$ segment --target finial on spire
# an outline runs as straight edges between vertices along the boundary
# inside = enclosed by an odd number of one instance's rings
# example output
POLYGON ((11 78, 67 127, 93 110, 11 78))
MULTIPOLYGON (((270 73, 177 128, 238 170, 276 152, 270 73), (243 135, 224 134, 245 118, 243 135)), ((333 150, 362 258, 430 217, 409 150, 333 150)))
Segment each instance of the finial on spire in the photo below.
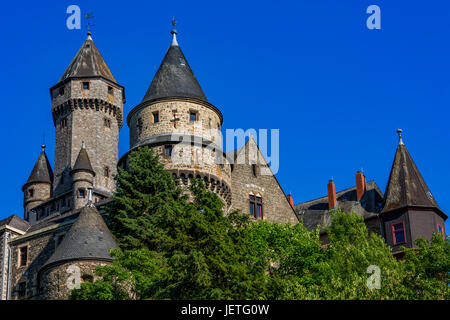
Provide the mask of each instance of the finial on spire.
POLYGON ((172 28, 171 34, 173 35, 173 39, 172 40, 171 46, 178 46, 178 43, 176 38, 177 32, 177 30, 175 28, 177 22, 173 16, 172 22, 173 30, 172 28))
POLYGON ((88 26, 88 34, 87 32, 88 38, 86 39, 91 40, 92 40, 91 35, 92 34, 91 31, 91 26, 93 26, 93 24, 91 24, 90 19, 92 19, 93 18, 92 13, 88 13, 84 15, 84 18, 89 21, 88 22, 87 24, 88 26))
POLYGON ((45 142, 45 133, 43 133, 43 141, 41 146, 42 152, 44 152, 46 147, 45 142))
POLYGON ((402 129, 397 129, 397 131, 399 138, 399 145, 404 145, 403 141, 402 140, 402 129))

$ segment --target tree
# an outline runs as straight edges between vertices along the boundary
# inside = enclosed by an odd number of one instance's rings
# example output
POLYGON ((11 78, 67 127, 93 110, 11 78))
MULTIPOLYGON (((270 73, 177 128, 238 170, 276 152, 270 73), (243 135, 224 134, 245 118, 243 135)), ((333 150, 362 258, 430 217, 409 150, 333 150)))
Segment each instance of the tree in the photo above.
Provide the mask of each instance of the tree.
POLYGON ((72 290, 71 299, 313 299, 449 299, 450 243, 440 235, 435 235, 430 243, 422 238, 418 240, 416 249, 404 249, 404 257, 400 260, 394 259, 390 248, 379 235, 369 233, 362 218, 354 213, 332 212, 332 224, 326 230, 330 244, 324 246, 320 241, 319 230, 308 231, 301 223, 294 225, 254 221, 237 211, 225 215, 223 202, 214 193, 208 192, 201 180, 191 180, 189 191, 182 190, 160 162, 158 156, 147 146, 130 153, 127 170, 120 169, 117 178, 117 191, 111 204, 106 209, 105 219, 120 247, 112 252, 115 258, 112 264, 97 268, 97 281, 83 283, 80 289, 72 290), (368 286, 368 278, 377 274, 367 274, 379 269, 380 285, 379 289, 368 286))
POLYGON ((248 233, 249 218, 234 211, 225 217, 223 210, 223 203, 217 195, 207 192, 202 181, 192 179, 190 189, 191 201, 161 164, 157 155, 149 148, 143 147, 129 154, 128 170, 119 169, 117 180, 117 190, 112 203, 106 210, 105 218, 109 227, 119 244, 120 249, 114 252, 116 259, 112 264, 98 269, 100 279, 90 284, 83 284, 80 290, 74 290, 71 299, 106 298, 111 299, 230 299, 264 297, 261 288, 264 284, 264 266, 259 264, 250 247, 248 233))

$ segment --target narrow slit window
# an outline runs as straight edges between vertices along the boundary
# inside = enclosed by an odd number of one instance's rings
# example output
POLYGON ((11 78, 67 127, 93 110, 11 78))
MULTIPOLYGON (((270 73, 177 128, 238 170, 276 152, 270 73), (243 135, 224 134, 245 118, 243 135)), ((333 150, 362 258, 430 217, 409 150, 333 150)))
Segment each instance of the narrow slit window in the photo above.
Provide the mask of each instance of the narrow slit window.
POLYGON ((197 114, 197 112, 193 111, 191 111, 190 114, 190 121, 193 122, 197 121, 198 120, 197 117, 198 119, 197 114))
POLYGON ((159 112, 154 112, 153 115, 153 123, 158 123, 159 121, 159 112))
POLYGON ((172 149, 173 149, 172 145, 166 145, 164 148, 164 153, 165 157, 171 157, 172 153, 172 149))
POLYGON ((28 255, 28 246, 24 246, 19 249, 19 258, 20 258, 19 262, 19 266, 25 266, 27 265, 28 255))

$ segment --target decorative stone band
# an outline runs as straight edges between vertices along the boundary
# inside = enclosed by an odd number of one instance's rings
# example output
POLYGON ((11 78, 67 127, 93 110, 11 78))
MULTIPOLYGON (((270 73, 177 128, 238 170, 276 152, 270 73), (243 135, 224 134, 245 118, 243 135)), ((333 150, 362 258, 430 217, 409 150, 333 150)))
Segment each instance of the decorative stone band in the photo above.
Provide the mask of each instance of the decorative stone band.
POLYGON ((76 109, 94 109, 97 111, 103 111, 106 113, 111 113, 117 118, 119 129, 122 127, 123 123, 122 109, 121 108, 101 99, 83 99, 71 99, 59 105, 54 107, 52 111, 54 125, 56 125, 56 121, 62 116, 76 109))
POLYGON ((202 105, 216 112, 219 117, 220 121, 220 125, 222 125, 223 121, 223 116, 219 109, 210 103, 205 101, 193 98, 181 97, 168 97, 164 98, 160 98, 143 102, 138 105, 132 109, 129 113, 127 117, 127 125, 130 126, 130 120, 134 113, 155 103, 169 101, 167 102, 176 101, 183 101, 190 102, 202 105))
POLYGON ((194 172, 194 170, 168 169, 167 171, 171 172, 175 179, 179 179, 180 184, 185 186, 189 186, 189 179, 197 178, 203 180, 207 189, 215 193, 229 206, 231 205, 231 187, 222 179, 212 174, 205 173, 199 172, 194 172))

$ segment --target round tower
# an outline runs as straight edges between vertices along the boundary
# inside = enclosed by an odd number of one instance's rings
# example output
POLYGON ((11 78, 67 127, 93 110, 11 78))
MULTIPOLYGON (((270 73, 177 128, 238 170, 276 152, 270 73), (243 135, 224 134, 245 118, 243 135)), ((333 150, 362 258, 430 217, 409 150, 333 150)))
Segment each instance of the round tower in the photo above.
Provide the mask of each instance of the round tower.
POLYGON ((82 209, 78 217, 52 255, 41 268, 38 273, 38 277, 39 299, 48 300, 56 300, 66 299, 70 293, 72 289, 78 288, 82 282, 95 280, 96 276, 95 272, 97 267, 110 263, 114 260, 110 255, 110 250, 116 248, 117 245, 103 219, 96 208, 92 203, 92 189, 89 189, 89 196, 90 201, 82 209))
POLYGON ((85 143, 83 141, 82 146, 77 158, 74 166, 70 173, 72 180, 72 186, 74 209, 77 209, 85 206, 88 202, 88 190, 93 187, 94 182, 95 172, 92 167, 87 151, 85 147, 85 143))
MULTIPOLYGON (((208 188, 217 194, 227 204, 231 204, 231 168, 221 147, 222 142, 220 131, 223 120, 222 115, 218 108, 208 101, 178 44, 176 36, 178 31, 172 29, 172 42, 142 102, 138 105, 128 114, 127 123, 130 129, 130 151, 141 146, 147 145, 154 149, 161 157, 166 169, 179 179, 182 185, 189 185, 189 178, 199 178, 203 180, 208 188)), ((126 160, 126 155, 121 159, 121 163, 126 160)))
POLYGON ((45 145, 41 145, 42 150, 28 179, 26 183, 23 185, 22 190, 24 193, 24 217, 27 221, 30 210, 45 201, 51 198, 52 192, 53 172, 45 152, 45 145))

